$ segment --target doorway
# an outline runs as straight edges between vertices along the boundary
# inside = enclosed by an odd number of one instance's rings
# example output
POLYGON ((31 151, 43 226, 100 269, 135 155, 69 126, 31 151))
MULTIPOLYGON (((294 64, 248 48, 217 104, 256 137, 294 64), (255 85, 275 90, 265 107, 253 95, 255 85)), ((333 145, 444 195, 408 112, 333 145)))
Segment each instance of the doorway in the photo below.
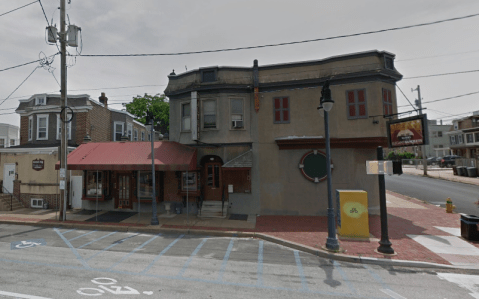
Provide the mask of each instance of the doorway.
POLYGON ((82 207, 82 176, 72 176, 71 179, 71 183, 72 187, 71 189, 72 195, 71 193, 72 203, 72 208, 75 209, 81 209, 82 207))
POLYGON ((3 187, 7 190, 5 191, 13 194, 13 182, 15 178, 15 166, 17 166, 13 163, 11 164, 4 164, 4 171, 3 178, 4 176, 3 183, 3 187))
POLYGON ((206 201, 222 201, 222 189, 223 187, 222 182, 221 163, 217 162, 206 162, 204 166, 204 175, 203 173, 204 181, 204 195, 206 201))
POLYGON ((131 175, 129 174, 118 174, 118 191, 117 208, 120 209, 132 209, 132 205, 131 194, 132 190, 131 185, 131 175))

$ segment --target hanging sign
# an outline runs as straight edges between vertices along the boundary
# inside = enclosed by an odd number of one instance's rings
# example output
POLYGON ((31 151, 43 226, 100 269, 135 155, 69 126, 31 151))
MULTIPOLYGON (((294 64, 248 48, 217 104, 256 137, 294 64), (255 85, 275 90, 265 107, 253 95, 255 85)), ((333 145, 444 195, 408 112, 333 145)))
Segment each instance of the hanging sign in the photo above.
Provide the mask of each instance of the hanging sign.
POLYGON ((387 122, 387 131, 389 147, 390 148, 413 146, 425 145, 429 144, 427 136, 428 131, 427 124, 427 114, 423 114, 417 116, 406 118, 394 120, 387 122))
POLYGON ((42 159, 36 159, 32 161, 32 169, 38 171, 40 171, 44 169, 44 160, 42 159))

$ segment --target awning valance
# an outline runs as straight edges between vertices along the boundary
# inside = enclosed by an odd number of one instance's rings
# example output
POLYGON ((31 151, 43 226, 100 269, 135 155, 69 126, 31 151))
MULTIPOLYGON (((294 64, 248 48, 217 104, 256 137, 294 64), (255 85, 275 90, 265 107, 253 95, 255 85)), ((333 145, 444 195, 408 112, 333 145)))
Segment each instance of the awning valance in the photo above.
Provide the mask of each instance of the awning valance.
MULTIPOLYGON (((104 142, 102 143, 86 143, 81 145, 68 155, 67 170, 151 170, 151 142, 104 142)), ((171 141, 158 141, 154 143, 154 159, 155 169, 159 171, 191 171, 196 169, 196 149, 171 141)), ((55 169, 59 169, 59 162, 55 165, 55 169)))

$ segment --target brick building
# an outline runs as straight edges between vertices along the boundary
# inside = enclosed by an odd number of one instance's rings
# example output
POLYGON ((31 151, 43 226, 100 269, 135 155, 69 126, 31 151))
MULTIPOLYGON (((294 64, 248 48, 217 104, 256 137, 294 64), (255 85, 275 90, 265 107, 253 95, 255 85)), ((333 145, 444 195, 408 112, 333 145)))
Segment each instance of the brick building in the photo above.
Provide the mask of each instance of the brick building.
MULTIPOLYGON (((4 181, 3 185, 8 186, 10 193, 15 189, 18 197, 25 207, 29 207, 34 202, 48 202, 51 207, 57 207, 59 196, 58 172, 54 168, 55 163, 60 159, 58 153, 61 143, 61 118, 60 120, 61 104, 60 95, 54 94, 36 94, 27 99, 20 100, 16 111, 20 116, 20 145, 0 149, 0 181, 4 181)), ((134 119, 134 116, 125 111, 116 110, 108 107, 108 99, 103 92, 98 101, 94 100, 88 95, 68 95, 67 104, 73 111, 73 117, 71 122, 67 124, 68 144, 68 151, 70 152, 83 143, 85 136, 93 142, 100 142, 119 141, 123 136, 127 136, 129 141, 147 141, 149 136, 144 125, 134 119)), ((71 180, 67 180, 67 188, 71 189, 69 193, 69 205, 77 208, 81 208, 81 194, 75 194, 72 188, 82 188, 84 183, 83 172, 79 171, 74 171, 67 173, 71 180)))

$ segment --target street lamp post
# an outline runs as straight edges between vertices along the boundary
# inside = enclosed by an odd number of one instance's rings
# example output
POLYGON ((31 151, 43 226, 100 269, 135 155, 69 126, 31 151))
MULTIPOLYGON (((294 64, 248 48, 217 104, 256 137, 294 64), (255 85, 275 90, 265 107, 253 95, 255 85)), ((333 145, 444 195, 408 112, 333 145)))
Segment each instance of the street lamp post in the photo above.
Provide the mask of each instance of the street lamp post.
POLYGON ((331 92, 329 88, 329 80, 327 80, 324 85, 321 92, 320 106, 318 108, 320 115, 324 114, 325 132, 326 154, 327 181, 328 197, 328 235, 326 244, 326 248, 330 250, 339 250, 339 243, 336 237, 336 232, 334 212, 332 196, 331 164, 330 145, 329 122, 329 112, 332 108, 334 102, 331 96, 331 92))
POLYGON ((151 148, 152 170, 152 214, 151 225, 159 225, 159 221, 157 215, 156 194, 155 174, 154 157, 154 120, 153 113, 147 111, 146 122, 146 126, 147 130, 150 130, 151 134, 151 148))

